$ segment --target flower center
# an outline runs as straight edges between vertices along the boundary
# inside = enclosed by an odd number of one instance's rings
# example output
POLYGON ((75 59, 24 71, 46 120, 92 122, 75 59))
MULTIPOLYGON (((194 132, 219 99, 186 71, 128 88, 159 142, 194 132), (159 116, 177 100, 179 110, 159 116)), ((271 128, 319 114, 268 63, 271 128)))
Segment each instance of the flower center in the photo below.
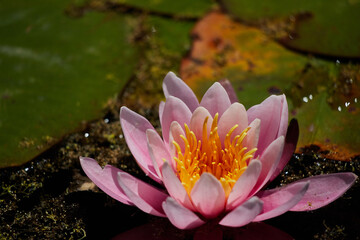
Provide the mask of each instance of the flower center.
POLYGON ((238 125, 233 126, 227 133, 223 145, 218 134, 217 120, 218 122, 218 112, 214 117, 209 136, 207 133, 207 126, 208 116, 203 122, 202 140, 198 140, 192 130, 184 123, 186 136, 180 135, 185 145, 184 151, 181 151, 180 145, 176 141, 172 141, 178 154, 174 158, 177 163, 176 169, 177 169, 178 176, 189 196, 193 187, 200 177, 202 173, 207 172, 212 174, 219 180, 223 187, 227 198, 230 193, 232 188, 237 180, 246 169, 257 148, 249 150, 242 144, 250 127, 243 130, 241 134, 237 135, 231 140, 231 135, 238 125))

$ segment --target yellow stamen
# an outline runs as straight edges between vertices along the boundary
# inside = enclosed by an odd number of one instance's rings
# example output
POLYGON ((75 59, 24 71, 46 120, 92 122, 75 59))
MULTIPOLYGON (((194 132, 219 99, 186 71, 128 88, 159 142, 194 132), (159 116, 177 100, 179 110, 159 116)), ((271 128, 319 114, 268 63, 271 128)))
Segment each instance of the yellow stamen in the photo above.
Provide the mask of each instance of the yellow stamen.
POLYGON ((222 145, 218 132, 217 121, 218 123, 218 114, 217 112, 211 125, 210 133, 208 134, 207 125, 208 117, 205 118, 203 125, 202 140, 197 139, 193 131, 192 132, 185 123, 185 136, 180 135, 185 147, 183 152, 180 146, 176 141, 173 141, 177 154, 174 158, 177 164, 177 172, 180 179, 188 194, 190 195, 192 189, 197 180, 198 180, 203 172, 208 172, 214 175, 220 182, 224 189, 226 196, 228 196, 237 180, 246 169, 253 156, 257 149, 255 148, 249 150, 245 147, 243 147, 243 141, 251 127, 249 127, 243 130, 241 134, 237 135, 231 140, 231 136, 232 134, 238 126, 238 125, 233 126, 228 132, 222 145))

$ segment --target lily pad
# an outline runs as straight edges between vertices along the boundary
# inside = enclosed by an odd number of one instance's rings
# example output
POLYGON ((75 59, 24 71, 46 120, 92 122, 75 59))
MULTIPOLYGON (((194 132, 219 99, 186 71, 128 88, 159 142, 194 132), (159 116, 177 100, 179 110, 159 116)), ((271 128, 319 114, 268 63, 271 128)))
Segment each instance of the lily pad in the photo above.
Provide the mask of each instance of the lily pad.
POLYGON ((100 13, 92 12, 79 19, 72 19, 63 14, 68 2, 57 0, 50 3, 38 0, 32 1, 21 0, 2 4, 0 11, 0 130, 0 167, 18 165, 29 160, 51 146, 66 134, 82 126, 81 122, 98 118, 103 115, 102 111, 108 100, 119 92, 131 75, 136 63, 135 58, 137 51, 128 41, 127 37, 131 30, 128 21, 129 17, 125 17, 110 13, 100 13))
POLYGON ((302 51, 338 57, 356 58, 360 57, 360 25, 358 24, 360 20, 360 1, 356 0, 343 1, 339 0, 320 0, 316 1, 306 0, 297 0, 293 1, 281 0, 276 2, 259 0, 222 0, 224 7, 233 15, 242 20, 255 24, 264 25, 267 32, 274 30, 278 32, 284 31, 285 34, 276 35, 275 37, 288 47, 302 51))
POLYGON ((319 146, 321 151, 324 151, 325 156, 332 159, 347 160, 351 158, 352 156, 360 154, 359 148, 360 140, 359 130, 360 122, 359 114, 352 112, 351 108, 356 109, 360 108, 359 100, 355 98, 350 102, 345 105, 338 106, 338 110, 333 110, 327 101, 328 96, 327 96, 326 92, 321 92, 320 94, 306 101, 303 106, 295 110, 294 116, 298 119, 301 133, 301 136, 299 140, 299 146, 309 145, 310 143, 319 146))
POLYGON ((345 65, 307 57, 293 52, 285 48, 254 27, 249 27, 233 21, 227 16, 220 13, 212 12, 197 23, 192 32, 194 39, 191 52, 187 58, 183 59, 180 73, 182 78, 194 89, 198 96, 202 96, 206 89, 214 82, 226 78, 231 81, 237 93, 239 100, 247 108, 259 103, 271 94, 286 94, 289 102, 291 117, 297 118, 300 124, 300 136, 299 147, 314 144, 321 145, 329 157, 344 160, 359 154, 360 137, 350 133, 355 129, 359 130, 359 105, 357 96, 359 96, 360 76, 358 65, 345 65))
POLYGON ((144 11, 154 12, 159 14, 163 14, 168 17, 170 16, 167 14, 171 14, 175 17, 199 17, 203 16, 206 12, 210 10, 215 3, 215 0, 199 0, 195 1, 189 0, 178 1, 158 0, 112 0, 109 2, 121 4, 126 6, 138 8, 144 11))

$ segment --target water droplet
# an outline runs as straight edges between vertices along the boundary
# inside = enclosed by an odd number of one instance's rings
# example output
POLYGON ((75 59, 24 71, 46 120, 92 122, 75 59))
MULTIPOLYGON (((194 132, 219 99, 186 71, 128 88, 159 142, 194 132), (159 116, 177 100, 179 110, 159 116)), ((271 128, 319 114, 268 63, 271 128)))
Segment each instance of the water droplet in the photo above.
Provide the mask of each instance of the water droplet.
POLYGON ((340 111, 342 110, 341 106, 338 106, 337 110, 338 108, 338 111, 340 111))
POLYGON ((89 137, 89 133, 86 133, 84 134, 85 138, 89 137))
POLYGON ((350 104, 350 102, 345 102, 345 107, 348 107, 350 104))
POLYGON ((109 119, 107 118, 105 118, 104 121, 105 123, 109 123, 109 119))
POLYGON ((336 65, 340 65, 340 61, 338 60, 336 60, 336 65))
POLYGON ((303 97, 303 101, 307 103, 308 102, 308 98, 307 97, 303 97))
POLYGON ((314 124, 310 124, 309 128, 308 126, 308 131, 310 132, 314 132, 314 124))
POLYGON ((309 97, 310 100, 314 99, 313 98, 312 94, 310 94, 309 97))
POLYGON ((123 137, 122 133, 121 135, 120 133, 119 138, 122 139, 123 137))
POLYGON ((28 167, 24 169, 26 172, 30 169, 28 167))
POLYGON ((358 100, 357 99, 356 97, 354 100, 354 101, 356 104, 358 100))

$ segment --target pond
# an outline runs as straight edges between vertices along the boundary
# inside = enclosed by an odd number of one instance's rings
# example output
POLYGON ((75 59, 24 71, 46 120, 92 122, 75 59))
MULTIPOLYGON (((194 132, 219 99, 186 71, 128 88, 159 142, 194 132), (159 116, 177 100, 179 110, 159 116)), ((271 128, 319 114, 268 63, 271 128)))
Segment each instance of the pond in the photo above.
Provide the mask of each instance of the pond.
POLYGON ((189 85, 199 100, 214 82, 228 79, 234 88, 236 96, 246 109, 261 102, 272 94, 285 94, 289 107, 289 120, 295 118, 299 124, 300 133, 297 147, 288 164, 277 178, 265 187, 270 189, 315 175, 343 172, 352 172, 359 176, 360 144, 359 126, 360 76, 359 26, 354 24, 360 17, 360 2, 319 1, 316 6, 310 1, 290 4, 285 0, 271 6, 264 2, 252 1, 185 1, 174 3, 168 1, 114 0, 54 1, 51 6, 39 0, 29 4, 25 1, 2 4, 0 30, 2 37, 0 41, 0 171, 1 184, 0 197, 0 239, 328 239, 359 239, 360 185, 359 180, 340 198, 325 207, 310 212, 288 212, 278 217, 238 228, 219 226, 216 219, 196 229, 179 231, 167 219, 149 215, 135 207, 122 204, 104 193, 86 175, 80 165, 79 156, 95 158, 102 167, 109 163, 148 183, 161 187, 158 183, 148 178, 137 164, 128 147, 119 120, 119 108, 124 105, 148 119, 160 134, 159 102, 165 100, 162 90, 162 82, 168 71, 173 71, 189 85))

